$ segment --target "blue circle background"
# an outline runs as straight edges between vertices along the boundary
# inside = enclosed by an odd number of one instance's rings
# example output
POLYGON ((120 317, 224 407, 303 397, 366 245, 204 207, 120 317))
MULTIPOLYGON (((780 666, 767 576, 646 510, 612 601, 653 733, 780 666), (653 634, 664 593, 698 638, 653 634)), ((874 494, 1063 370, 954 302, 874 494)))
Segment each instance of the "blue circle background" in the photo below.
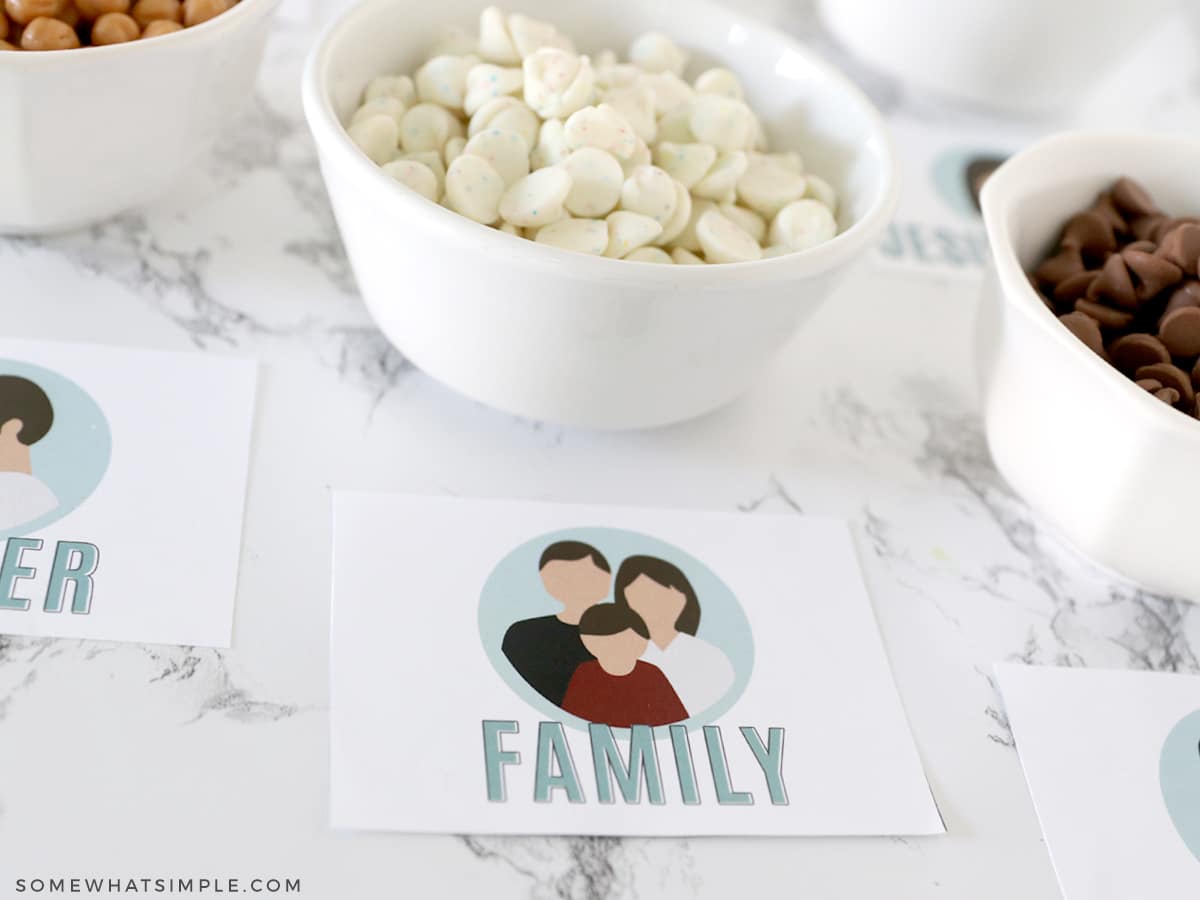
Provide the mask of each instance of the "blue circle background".
POLYGON ((111 459, 112 442, 110 428, 102 410, 93 398, 74 382, 55 372, 29 363, 8 359, 0 359, 0 374, 24 377, 37 384, 48 396, 54 408, 54 421, 49 433, 30 448, 33 473, 53 491, 59 502, 58 508, 41 517, 0 532, 0 539, 28 535, 66 516, 86 500, 101 482, 111 459))
POLYGON ((1165 804, 1178 833, 1193 855, 1200 861, 1200 710, 1196 710, 1183 718, 1174 726, 1164 742, 1160 760, 1160 781, 1165 804))
POLYGON ((687 576, 699 598, 702 613, 697 636, 719 647, 729 659, 736 675, 729 692, 710 708, 699 712, 683 723, 690 729, 710 723, 724 714, 743 693, 753 670, 754 648, 750 624, 731 589, 702 562, 674 545, 644 534, 609 527, 580 527, 546 533, 519 546, 497 564, 482 588, 479 610, 479 628, 484 649, 497 672, 521 698, 548 717, 585 731, 588 723, 556 707, 529 686, 502 653, 501 644, 510 624, 527 618, 556 614, 562 606, 546 594, 537 569, 541 554, 551 542, 574 539, 592 545, 606 557, 615 576, 622 560, 634 554, 653 555, 677 565, 687 576))

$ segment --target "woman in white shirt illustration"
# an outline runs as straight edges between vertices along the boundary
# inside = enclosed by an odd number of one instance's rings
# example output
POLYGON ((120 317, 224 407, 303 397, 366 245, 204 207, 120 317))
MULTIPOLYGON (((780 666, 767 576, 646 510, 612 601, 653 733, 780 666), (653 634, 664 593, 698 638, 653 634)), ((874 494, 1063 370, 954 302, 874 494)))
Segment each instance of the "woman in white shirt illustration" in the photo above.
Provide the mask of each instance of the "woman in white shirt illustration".
POLYGON ((22 377, 11 375, 0 375, 0 530, 8 530, 39 518, 57 508, 60 503, 52 491, 33 474, 30 448, 48 433, 54 421, 53 407, 47 395, 38 385, 22 377))
POLYGON ((629 607, 645 621, 650 633, 650 642, 642 659, 662 669, 691 717, 697 715, 713 706, 733 685, 734 672, 730 661, 718 647, 695 636, 699 627, 701 612, 699 600, 690 582, 679 568, 659 558, 641 555, 629 557, 621 563, 614 584, 614 598, 617 604, 629 607))

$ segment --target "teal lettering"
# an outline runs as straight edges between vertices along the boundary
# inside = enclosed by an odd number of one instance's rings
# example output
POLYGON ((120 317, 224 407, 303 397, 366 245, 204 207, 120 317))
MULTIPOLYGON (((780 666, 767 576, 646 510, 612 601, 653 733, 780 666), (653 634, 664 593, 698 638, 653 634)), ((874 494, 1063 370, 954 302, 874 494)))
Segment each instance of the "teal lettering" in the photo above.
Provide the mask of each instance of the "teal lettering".
POLYGON ((489 802, 506 802, 506 789, 504 771, 504 766, 520 764, 520 752, 504 750, 502 744, 502 735, 519 733, 518 722, 511 720, 483 720, 483 734, 487 793, 489 802))
POLYGON ((93 575, 99 566, 99 550, 94 544, 77 542, 60 542, 56 549, 44 603, 44 611, 57 613, 62 610, 68 585, 72 593, 71 610, 72 614, 86 614, 90 612, 94 588, 93 575))
POLYGON ((782 775, 784 740, 784 729, 777 727, 768 728, 768 744, 764 747, 756 728, 744 726, 739 729, 753 753, 765 776, 771 801, 775 805, 788 805, 788 798, 782 775))
POLYGON ((670 726, 669 730, 672 743, 682 798, 685 805, 696 805, 700 803, 699 793, 691 747, 686 726, 677 724, 670 726))
POLYGON ((645 725, 633 725, 630 731, 630 744, 628 765, 624 760, 614 738, 612 728, 604 724, 590 723, 589 730, 598 798, 601 803, 614 803, 613 780, 614 775, 625 803, 636 804, 641 802, 641 785, 645 781, 647 797, 652 805, 665 804, 660 767, 652 727, 645 725))
POLYGON ((753 796, 748 792, 734 790, 731 782, 720 727, 707 725, 703 730, 718 802, 721 805, 753 805, 753 796))
POLYGON ((562 722, 539 722, 535 778, 534 801, 541 803, 551 802, 555 789, 564 789, 571 804, 585 802, 562 722))
POLYGON ((29 610, 30 600, 15 597, 16 583, 20 580, 32 580, 36 575, 36 569, 23 565, 22 555, 28 550, 39 551, 44 546, 41 538, 9 538, 0 567, 0 610, 6 609, 20 611, 29 610))

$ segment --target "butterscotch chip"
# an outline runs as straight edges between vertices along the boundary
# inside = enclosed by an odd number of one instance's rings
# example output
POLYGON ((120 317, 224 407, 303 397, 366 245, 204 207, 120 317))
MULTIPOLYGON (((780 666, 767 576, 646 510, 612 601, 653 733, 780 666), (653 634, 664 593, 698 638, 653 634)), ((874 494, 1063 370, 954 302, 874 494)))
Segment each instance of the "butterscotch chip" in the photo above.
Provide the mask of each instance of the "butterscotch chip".
POLYGON ((1111 330, 1121 330, 1129 327, 1134 320, 1133 314, 1106 306, 1100 303, 1084 298, 1076 299, 1074 307, 1075 310, 1086 314, 1097 321, 1101 327, 1111 330))
POLYGON ((1054 288, 1053 295, 1056 301, 1066 303, 1086 295, 1091 285, 1099 275, 1099 271, 1086 271, 1070 276, 1062 281, 1054 288))
POLYGON ((1136 290, 1139 299, 1148 299, 1181 280, 1183 276, 1183 270, 1165 258, 1141 251, 1125 249, 1120 255, 1137 281, 1136 290))
POLYGON ((1086 345, 1101 357, 1106 357, 1100 327, 1096 321, 1082 312, 1076 311, 1060 316, 1059 320, 1086 345))
POLYGON ((1128 310, 1136 310, 1138 297, 1133 281, 1126 263, 1120 254, 1113 254, 1106 261, 1099 275, 1089 287, 1087 295, 1090 299, 1103 298, 1110 300, 1117 305, 1128 310))
POLYGON ((185 27, 191 27, 205 22, 227 11, 232 7, 233 3, 229 0, 183 0, 183 18, 185 27))
POLYGON ((1170 363, 1157 363, 1139 368, 1134 375, 1137 380, 1152 378, 1161 382, 1165 388, 1173 388, 1179 395, 1179 403, 1188 410, 1194 407, 1195 399, 1195 391, 1189 374, 1170 363))
POLYGON ((94 45, 109 45, 137 40, 140 35, 141 30, 133 18, 126 13, 105 13, 94 23, 91 34, 91 40, 94 45))
POLYGON ((21 42, 22 49, 33 51, 48 51, 72 49, 80 47, 80 41, 74 29, 60 20, 47 17, 38 17, 28 24, 22 33, 21 42))
POLYGON ((1162 342, 1172 355, 1178 357, 1190 357, 1200 355, 1200 307, 1193 306, 1176 309, 1164 315, 1159 324, 1158 336, 1162 342))
POLYGON ((41 17, 53 17, 58 10, 60 0, 5 0, 5 12, 12 21, 23 25, 31 23, 35 19, 41 17))
POLYGON ((9 32, 9 22, 6 14, 2 8, 0 8, 0 40, 6 40, 9 32))
POLYGON ((138 0, 131 9, 130 14, 140 27, 145 28, 155 21, 167 21, 181 23, 183 19, 182 4, 179 0, 138 0))
POLYGON ((17 47, 5 40, 0 39, 0 51, 15 50, 19 49, 17 47))
POLYGON ((129 9, 131 0, 74 0, 74 4, 80 14, 86 19, 94 21, 106 13, 115 12, 127 13, 129 9))
POLYGON ((1132 179, 1127 177, 1121 177, 1113 185, 1110 191, 1110 195, 1115 206, 1127 216, 1135 217, 1151 215, 1157 213, 1158 209, 1151 196, 1142 186, 1132 179))
POLYGON ((1170 261, 1187 273, 1195 273, 1200 256, 1200 225, 1185 223, 1174 228, 1165 234, 1156 252, 1158 256, 1170 261))
POLYGON ((147 25, 142 34, 142 39, 151 38, 170 33, 183 30, 183 26, 177 22, 166 20, 159 20, 151 22, 147 25))
POLYGON ((1161 363, 1170 364, 1171 355, 1161 341, 1151 335, 1138 333, 1126 335, 1115 340, 1108 346, 1108 353, 1113 365, 1127 374, 1132 375, 1144 367, 1161 363))
POLYGON ((1058 254, 1048 258, 1035 269, 1034 276, 1041 281, 1054 285, 1058 284, 1067 278, 1085 270, 1085 266, 1079 248, 1074 246, 1064 247, 1058 254))

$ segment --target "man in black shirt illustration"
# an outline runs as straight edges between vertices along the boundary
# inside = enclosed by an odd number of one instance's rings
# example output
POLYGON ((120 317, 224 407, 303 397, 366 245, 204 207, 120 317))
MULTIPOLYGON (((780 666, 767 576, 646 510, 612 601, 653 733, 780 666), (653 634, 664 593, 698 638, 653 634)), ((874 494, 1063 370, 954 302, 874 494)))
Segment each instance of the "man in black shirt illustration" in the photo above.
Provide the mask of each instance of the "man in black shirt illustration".
POLYGON ((540 575, 547 593, 564 606, 560 613, 516 622, 506 632, 502 645, 503 653, 526 682, 551 703, 561 705, 568 684, 578 665, 593 658, 580 640, 578 624, 583 613, 609 595, 611 588, 611 568, 603 555, 588 544, 576 541, 559 541, 544 550, 539 562, 540 575))

